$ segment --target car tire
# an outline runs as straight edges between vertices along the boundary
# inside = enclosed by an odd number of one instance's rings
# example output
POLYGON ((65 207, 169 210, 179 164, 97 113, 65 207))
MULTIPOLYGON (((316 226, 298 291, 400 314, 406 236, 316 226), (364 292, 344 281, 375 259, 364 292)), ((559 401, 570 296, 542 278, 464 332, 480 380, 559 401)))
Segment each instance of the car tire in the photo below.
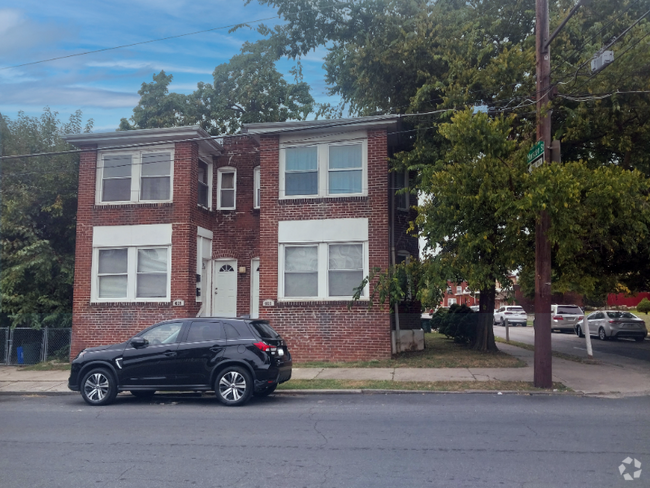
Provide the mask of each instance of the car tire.
POLYGON ((130 393, 137 398, 147 399, 151 398, 155 394, 155 390, 134 390, 130 391, 130 393))
POLYGON ((645 337, 636 337, 634 338, 636 342, 643 342, 645 339, 645 337))
POLYGON ((599 339, 603 341, 607 340, 607 338, 605 330, 603 327, 600 327, 598 331, 598 335, 599 339))
POLYGON ((278 385, 277 383, 270 385, 259 391, 254 392, 254 396, 260 398, 265 397, 273 393, 276 389, 278 385))
POLYGON ((100 406, 107 405, 114 401, 117 394, 117 387, 116 382, 111 372, 104 368, 93 368, 84 375, 81 384, 81 393, 82 397, 86 403, 92 406, 100 406))
POLYGON ((242 405, 248 401, 253 391, 253 382, 250 374, 246 369, 236 366, 228 366, 219 373, 215 382, 215 393, 219 401, 226 406, 237 406, 242 405))
POLYGON ((576 333, 579 338, 584 338, 585 336, 580 325, 577 325, 576 328, 576 333))

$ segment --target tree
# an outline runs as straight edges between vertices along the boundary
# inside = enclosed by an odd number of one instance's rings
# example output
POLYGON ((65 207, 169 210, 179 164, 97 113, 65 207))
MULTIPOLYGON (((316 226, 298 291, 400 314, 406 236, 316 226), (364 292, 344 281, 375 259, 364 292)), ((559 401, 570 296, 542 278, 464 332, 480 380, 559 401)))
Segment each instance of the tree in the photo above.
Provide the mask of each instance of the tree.
POLYGON ((313 110, 315 102, 310 93, 309 85, 302 81, 302 71, 298 63, 291 73, 294 77, 294 83, 288 83, 276 67, 277 58, 265 51, 264 45, 245 43, 241 52, 229 61, 216 67, 213 74, 213 83, 199 83, 196 90, 188 95, 169 93, 168 88, 174 77, 162 71, 153 77, 153 83, 143 83, 140 91, 141 99, 131 118, 131 123, 125 119, 121 119, 120 130, 144 128, 171 127, 185 125, 199 125, 213 135, 235 133, 243 124, 262 122, 282 122, 290 119, 297 120, 305 119, 313 110))
POLYGON ((637 311, 641 313, 645 313, 647 315, 650 310, 650 300, 644 297, 639 303, 637 306, 637 311))
MULTIPOLYGON (((75 220, 77 204, 78 166, 79 157, 75 154, 59 154, 50 156, 1 160, 2 171, 0 213, 0 264, 2 271, 0 277, 1 311, 8 316, 13 326, 70 326, 71 322, 75 243, 75 220)), ((81 110, 74 113, 66 123, 60 121, 55 113, 46 108, 40 117, 30 117, 21 112, 15 120, 0 116, 1 156, 47 152, 56 152, 74 149, 62 140, 62 135, 91 131, 92 119, 83 128, 81 110)))

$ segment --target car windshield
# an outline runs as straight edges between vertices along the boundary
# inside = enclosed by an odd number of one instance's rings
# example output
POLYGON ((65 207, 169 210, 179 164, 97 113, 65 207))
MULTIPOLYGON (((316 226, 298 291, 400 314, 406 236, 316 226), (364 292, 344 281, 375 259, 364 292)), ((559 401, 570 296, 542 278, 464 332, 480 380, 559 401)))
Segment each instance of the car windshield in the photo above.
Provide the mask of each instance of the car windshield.
POLYGON ((509 311, 516 312, 524 312, 524 309, 521 307, 509 307, 505 310, 509 311))
POLYGON ((557 312, 555 312, 559 315, 578 315, 582 314, 582 310, 579 307, 575 306, 558 306, 557 312))
POLYGON ((275 339, 279 338, 279 334, 266 322, 262 321, 255 321, 250 323, 257 332, 262 339, 275 339))
POLYGON ((633 319, 637 319, 639 318, 629 312, 625 312, 615 311, 613 312, 607 312, 608 317, 611 318, 618 319, 616 318, 633 319))

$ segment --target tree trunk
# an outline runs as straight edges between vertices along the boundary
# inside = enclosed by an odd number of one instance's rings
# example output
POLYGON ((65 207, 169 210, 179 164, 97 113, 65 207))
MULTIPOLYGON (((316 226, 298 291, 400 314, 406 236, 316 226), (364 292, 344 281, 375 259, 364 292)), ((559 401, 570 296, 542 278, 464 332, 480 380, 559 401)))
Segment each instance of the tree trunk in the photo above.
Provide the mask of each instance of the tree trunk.
POLYGON ((476 338, 472 349, 483 352, 498 352, 494 336, 493 325, 493 319, 496 290, 496 285, 494 284, 487 289, 480 290, 479 315, 476 338))

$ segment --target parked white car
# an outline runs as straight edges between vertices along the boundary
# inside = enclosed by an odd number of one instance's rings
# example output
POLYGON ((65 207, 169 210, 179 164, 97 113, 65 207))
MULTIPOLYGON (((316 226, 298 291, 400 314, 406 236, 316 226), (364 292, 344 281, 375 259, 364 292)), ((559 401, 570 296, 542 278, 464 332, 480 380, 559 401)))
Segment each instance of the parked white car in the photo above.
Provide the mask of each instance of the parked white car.
MULTIPOLYGON (((596 335, 601 340, 624 338, 632 338, 639 342, 644 341, 647 334, 646 326, 644 321, 630 312, 614 310, 606 310, 593 312, 587 318, 589 326, 590 335, 596 335)), ((579 337, 584 337, 584 333, 579 322, 575 331, 579 337)))
POLYGON ((567 331, 572 332, 575 330, 576 324, 581 323, 584 317, 584 314, 581 308, 576 305, 565 305, 553 304, 551 307, 552 320, 551 325, 551 331, 557 330, 563 332, 567 331))
POLYGON ((525 327, 527 324, 527 315, 522 306, 503 306, 494 312, 494 324, 504 326, 507 324, 510 326, 515 326, 520 325, 525 327))

